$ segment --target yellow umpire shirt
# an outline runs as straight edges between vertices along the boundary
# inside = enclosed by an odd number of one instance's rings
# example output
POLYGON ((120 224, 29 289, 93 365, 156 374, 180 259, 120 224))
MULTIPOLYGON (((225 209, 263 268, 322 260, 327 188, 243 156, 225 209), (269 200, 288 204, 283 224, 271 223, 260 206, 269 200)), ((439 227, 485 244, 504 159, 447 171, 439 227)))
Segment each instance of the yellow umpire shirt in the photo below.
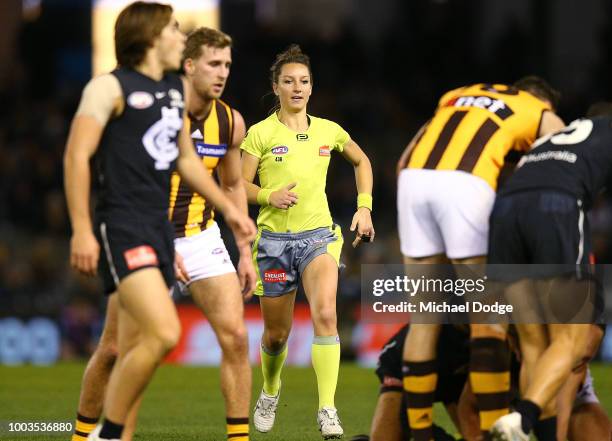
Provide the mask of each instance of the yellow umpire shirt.
POLYGON ((285 126, 278 118, 277 114, 273 113, 269 117, 250 128, 241 146, 242 150, 259 158, 258 175, 261 189, 278 190, 292 183, 298 184, 291 190, 299 196, 296 205, 285 210, 267 206, 261 206, 257 220, 258 228, 280 233, 289 232, 300 232, 333 225, 325 191, 328 168, 332 151, 341 152, 350 138, 349 134, 334 122, 309 115, 309 129, 305 132, 299 133, 285 126))

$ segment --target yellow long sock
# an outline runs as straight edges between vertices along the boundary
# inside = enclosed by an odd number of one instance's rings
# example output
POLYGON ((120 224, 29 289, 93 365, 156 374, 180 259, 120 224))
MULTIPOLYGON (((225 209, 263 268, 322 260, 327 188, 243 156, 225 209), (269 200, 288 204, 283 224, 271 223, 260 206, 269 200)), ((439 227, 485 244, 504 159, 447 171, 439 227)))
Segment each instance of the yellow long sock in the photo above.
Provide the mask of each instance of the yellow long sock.
POLYGON ((319 409, 326 407, 335 407, 334 400, 338 377, 340 358, 340 345, 338 336, 315 336, 311 349, 313 367, 316 373, 319 398, 319 409))
POLYGON ((280 351, 276 352, 271 351, 264 347, 263 343, 261 344, 260 350, 263 379, 264 380, 263 389, 266 394, 272 396, 276 396, 280 388, 280 377, 283 365, 287 357, 288 350, 286 344, 280 351))

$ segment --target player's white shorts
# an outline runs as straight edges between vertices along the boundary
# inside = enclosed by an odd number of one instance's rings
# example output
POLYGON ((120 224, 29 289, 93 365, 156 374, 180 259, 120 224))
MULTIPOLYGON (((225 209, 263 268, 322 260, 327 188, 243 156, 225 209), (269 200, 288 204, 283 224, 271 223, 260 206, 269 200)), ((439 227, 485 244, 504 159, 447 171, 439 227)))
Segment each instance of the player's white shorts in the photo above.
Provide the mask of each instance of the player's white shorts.
POLYGON ((584 404, 596 404, 600 402, 595 392, 592 375, 588 366, 585 378, 582 384, 578 390, 574 402, 573 407, 577 408, 584 404))
POLYGON ((219 226, 215 223, 211 227, 193 236, 177 238, 174 241, 176 251, 182 256, 191 283, 197 280, 209 278, 237 271, 231 261, 229 254, 221 237, 219 226))
POLYGON ((397 208, 398 212, 398 227, 402 254, 409 257, 417 258, 440 254, 445 254, 452 259, 459 259, 487 255, 489 216, 495 200, 495 192, 484 180, 466 172, 458 171, 414 169, 405 169, 400 172, 398 180, 397 208))

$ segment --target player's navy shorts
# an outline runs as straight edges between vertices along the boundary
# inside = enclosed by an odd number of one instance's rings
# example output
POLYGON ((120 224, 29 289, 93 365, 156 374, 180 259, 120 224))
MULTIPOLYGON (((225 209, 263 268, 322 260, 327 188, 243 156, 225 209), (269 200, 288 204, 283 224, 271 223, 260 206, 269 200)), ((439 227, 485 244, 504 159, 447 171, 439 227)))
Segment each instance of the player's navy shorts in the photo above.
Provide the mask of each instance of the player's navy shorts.
MULTIPOLYGON (((530 274, 539 277, 547 277, 575 273, 579 267, 588 264, 591 256, 591 246, 588 221, 582 206, 582 202, 569 193, 550 191, 528 191, 497 196, 490 218, 488 254, 488 263, 493 265, 492 270, 499 264, 538 264, 530 274)), ((499 276, 502 271, 495 270, 493 276, 499 276)))
MULTIPOLYGON (((435 394, 435 400, 445 404, 458 402, 460 396, 468 376, 469 350, 469 330, 459 328, 453 325, 443 325, 439 336, 437 353, 438 379, 435 394)), ((381 384, 380 393, 403 390, 402 356, 404 343, 409 328, 407 324, 387 342, 380 354, 376 372, 381 384)))
POLYGON ((253 261, 258 277, 255 295, 261 295, 269 297, 277 297, 291 292, 297 289, 300 277, 309 263, 318 256, 325 253, 330 254, 338 266, 343 242, 342 234, 339 226, 335 225, 331 227, 324 227, 297 233, 279 233, 263 230, 259 232, 253 245, 253 261))
POLYGON ((136 219, 130 219, 122 222, 114 221, 97 221, 96 233, 101 249, 98 270, 103 282, 104 293, 108 295, 116 291, 121 280, 130 274, 141 269, 151 267, 159 267, 166 284, 169 288, 175 283, 174 262, 174 232, 170 223, 166 220, 153 223, 140 222, 136 219))

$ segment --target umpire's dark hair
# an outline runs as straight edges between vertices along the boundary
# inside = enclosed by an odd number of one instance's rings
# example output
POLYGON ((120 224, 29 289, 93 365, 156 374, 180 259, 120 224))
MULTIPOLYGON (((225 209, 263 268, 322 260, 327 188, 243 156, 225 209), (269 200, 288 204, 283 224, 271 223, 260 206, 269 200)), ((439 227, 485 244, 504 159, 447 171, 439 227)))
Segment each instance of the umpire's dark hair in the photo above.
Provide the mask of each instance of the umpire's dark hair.
POLYGON ((530 93, 538 98, 549 101, 551 103, 553 110, 557 110, 561 96, 560 92, 555 89, 542 78, 534 75, 532 75, 521 78, 512 85, 516 88, 530 93))
POLYGON ((171 6, 163 4, 138 1, 131 4, 122 10, 117 19, 115 25, 115 50, 116 56, 119 66, 125 67, 134 68, 144 61, 144 58, 148 49, 153 46, 154 39, 160 35, 164 27, 169 23, 172 16, 173 10, 171 6))
POLYGON ((599 116, 612 116, 612 102, 599 101, 593 104, 588 108, 586 116, 587 118, 599 116))
MULTIPOLYGON (((279 78, 282 68, 286 64, 293 63, 302 64, 308 68, 311 84, 313 80, 312 70, 309 56, 302 52, 300 46, 296 44, 292 44, 283 52, 276 55, 275 61, 270 68, 270 80, 273 85, 278 83, 279 78)), ((280 109, 280 102, 278 97, 276 97, 274 107, 270 113, 274 113, 280 109)))
POLYGON ((312 72, 310 63, 310 59, 307 55, 303 53, 299 45, 295 44, 292 44, 283 52, 276 55, 275 61, 270 68, 270 79, 272 84, 277 83, 283 66, 290 63, 296 63, 305 65, 308 68, 312 83, 312 72))

